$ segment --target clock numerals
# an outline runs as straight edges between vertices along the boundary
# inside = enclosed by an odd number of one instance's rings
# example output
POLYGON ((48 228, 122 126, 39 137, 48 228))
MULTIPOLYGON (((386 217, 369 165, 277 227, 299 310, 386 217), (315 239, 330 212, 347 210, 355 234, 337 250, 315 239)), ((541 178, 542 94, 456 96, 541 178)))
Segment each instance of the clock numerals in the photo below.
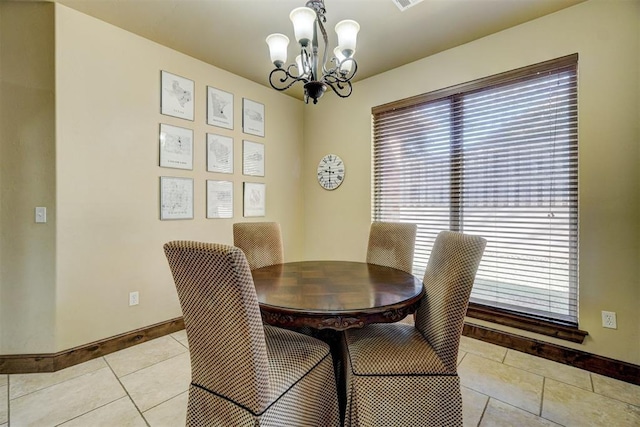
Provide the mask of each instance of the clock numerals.
POLYGON ((345 173, 344 165, 342 160, 338 155, 328 154, 319 162, 317 173, 317 178, 320 185, 327 190, 332 190, 340 186, 344 179, 345 173))

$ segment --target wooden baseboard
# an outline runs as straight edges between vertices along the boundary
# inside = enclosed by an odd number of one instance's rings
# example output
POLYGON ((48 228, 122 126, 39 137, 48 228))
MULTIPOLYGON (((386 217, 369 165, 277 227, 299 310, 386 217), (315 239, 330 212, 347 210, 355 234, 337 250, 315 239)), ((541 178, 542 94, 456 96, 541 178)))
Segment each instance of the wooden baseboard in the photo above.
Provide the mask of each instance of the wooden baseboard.
POLYGON ((42 354, 0 355, 0 374, 36 373, 53 372, 99 357, 184 329, 184 323, 182 317, 163 322, 77 347, 56 353, 42 354))
POLYGON ((561 346, 481 326, 465 323, 463 330, 463 335, 497 345, 582 369, 633 384, 640 385, 640 366, 561 346))
MULTIPOLYGON (((0 374, 54 372, 99 357, 184 329, 184 320, 180 317, 133 331, 57 353, 24 355, 0 355, 0 374)), ((540 357, 634 384, 640 385, 640 366, 525 337, 477 325, 464 323, 463 335, 480 340, 540 357)))

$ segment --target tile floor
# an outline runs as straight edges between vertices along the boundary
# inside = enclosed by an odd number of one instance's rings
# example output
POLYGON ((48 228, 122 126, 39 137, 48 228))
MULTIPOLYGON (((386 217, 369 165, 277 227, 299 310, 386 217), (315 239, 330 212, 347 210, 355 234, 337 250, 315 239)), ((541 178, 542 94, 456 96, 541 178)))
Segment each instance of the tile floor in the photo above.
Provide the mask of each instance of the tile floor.
MULTIPOLYGON (((181 331, 103 357, 53 373, 9 375, 0 375, 0 427, 41 426, 87 427, 184 426, 190 370, 186 333, 181 331)), ((640 426, 640 387, 462 336, 458 360, 462 386, 465 426, 640 426)))

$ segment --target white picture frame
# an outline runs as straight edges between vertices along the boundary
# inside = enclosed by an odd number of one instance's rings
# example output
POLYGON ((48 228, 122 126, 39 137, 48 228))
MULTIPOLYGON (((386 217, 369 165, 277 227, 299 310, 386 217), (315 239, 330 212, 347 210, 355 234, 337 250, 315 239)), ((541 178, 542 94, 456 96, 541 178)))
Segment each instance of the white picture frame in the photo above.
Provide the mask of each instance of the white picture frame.
POLYGON ((161 114, 180 118, 192 121, 194 120, 194 102, 195 93, 194 91, 195 85, 194 81, 162 70, 161 73, 161 114))
POLYGON ((159 131, 159 166, 163 167, 181 169, 193 170, 193 130, 176 126, 161 123, 159 131))
POLYGON ((264 144, 245 140, 243 140, 243 175, 265 177, 265 153, 264 144))
POLYGON ((208 219, 221 218, 233 218, 233 182, 229 181, 213 180, 206 180, 207 202, 207 211, 206 216, 208 219))
POLYGON ((234 116, 234 98, 233 94, 207 85, 207 124, 233 130, 234 116))
POLYGON ((160 220, 193 219, 194 202, 193 178, 160 176, 160 220))
POLYGON ((227 136, 207 133, 207 171, 210 172, 232 174, 234 169, 234 149, 233 138, 227 136))
POLYGON ((243 217, 264 217, 266 213, 266 184, 262 183, 248 182, 243 182, 243 217))
POLYGON ((259 103, 243 97, 243 133, 264 137, 265 135, 265 108, 264 104, 259 103))

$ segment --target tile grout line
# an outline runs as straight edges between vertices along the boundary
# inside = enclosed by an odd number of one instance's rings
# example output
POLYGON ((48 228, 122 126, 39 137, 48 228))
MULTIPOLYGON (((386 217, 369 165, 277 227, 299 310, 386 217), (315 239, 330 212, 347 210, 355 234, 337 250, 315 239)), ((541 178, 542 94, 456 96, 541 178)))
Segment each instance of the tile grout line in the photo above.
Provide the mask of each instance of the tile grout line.
POLYGON ((135 401, 130 395, 129 392, 113 369, 111 365, 109 363, 105 357, 105 362, 109 368, 112 372, 118 382, 121 386, 124 391, 125 391, 126 395, 132 403, 142 419, 147 426, 147 427, 151 427, 149 423, 146 419, 138 406, 135 401))
POLYGON ((490 401, 492 397, 491 396, 487 396, 488 398, 484 405, 481 415, 476 427, 479 427, 481 424, 487 409, 490 401))
MULTIPOLYGON (((173 334, 169 334, 169 336, 175 340, 177 342, 188 350, 188 347, 180 340, 174 337, 173 338, 173 334)), ((183 340, 188 342, 188 340, 187 339, 183 340)))
MULTIPOLYGON (((68 381, 76 379, 86 375, 94 373, 106 367, 100 367, 100 368, 79 374, 75 375, 64 380, 53 383, 41 388, 33 390, 19 396, 15 397, 11 400, 10 393, 10 389, 8 389, 8 401, 19 399, 37 392, 48 389, 57 385, 62 384, 68 381)), ((54 371, 52 372, 39 372, 23 374, 8 374, 11 375, 29 375, 52 374, 61 371, 54 371)), ((86 363, 105 357, 101 356, 101 357, 93 359, 89 361, 82 363, 86 363)), ((68 368, 74 368, 72 366, 68 368)))
POLYGON ((542 417, 544 404, 545 388, 546 383, 547 379, 546 376, 543 376, 542 387, 541 394, 541 398, 539 408, 539 416, 542 417))
POLYGON ((73 417, 55 425, 55 427, 57 427, 76 419, 88 414, 115 402, 126 397, 127 396, 121 396, 112 401, 106 403, 88 411, 73 417))
POLYGON ((10 375, 7 375, 7 422, 7 426, 10 427, 11 425, 11 417, 10 398, 10 379, 11 381, 10 375))
POLYGON ((145 412, 147 412, 173 399, 178 397, 183 394, 189 392, 188 388, 187 390, 186 390, 159 403, 147 409, 145 412))
MULTIPOLYGON (((106 403, 76 416, 66 420, 60 423, 56 424, 56 427, 83 416, 106 406, 123 398, 125 396, 121 396, 112 401, 106 403)), ((89 374, 96 372, 101 369, 105 369, 104 368, 100 368, 100 369, 81 375, 71 378, 70 379, 56 384, 61 384, 67 381, 75 379, 83 376, 89 374)), ((102 355, 102 360, 106 363, 106 361, 102 355)), ((115 377, 115 372, 114 375, 115 377)))
MULTIPOLYGON (((167 359, 160 360, 146 366, 142 367, 130 372, 128 372, 121 377, 123 377, 139 372, 150 367, 164 362, 179 356, 189 351, 189 349, 185 346, 178 340, 174 338, 174 340, 180 344, 180 345, 186 349, 186 351, 181 352, 172 356, 165 358, 167 359)), ((105 361, 110 368, 112 367, 108 362, 105 355, 104 357, 105 361)), ((120 377, 114 372, 114 373, 118 379, 120 377)), ((145 344, 143 343, 137 344, 138 345, 145 344)), ((133 348, 132 346, 128 348, 133 348)), ((128 349, 123 349, 126 350, 128 349)))
MULTIPOLYGON (((599 398, 609 399, 635 408, 640 408, 640 405, 636 405, 632 403, 625 401, 611 395, 604 394, 593 391, 590 391, 583 388, 581 388, 571 384, 567 384, 561 381, 554 379, 553 378, 554 381, 559 382, 570 387, 573 387, 579 390, 581 390, 588 393, 592 393, 593 394, 599 398)), ((591 379, 591 374, 590 377, 591 379)), ((593 383, 592 386, 593 388, 593 383)))
MULTIPOLYGON (((88 375, 93 374, 106 367, 103 367, 98 369, 79 375, 69 378, 65 380, 37 390, 31 392, 20 396, 15 399, 18 399, 27 396, 40 391, 45 390, 54 386, 62 384, 66 382, 74 380, 82 377, 88 375)), ((73 417, 65 420, 57 424, 56 423, 56 427, 80 417, 112 403, 124 397, 125 396, 121 396, 111 401, 92 409, 88 411, 73 417)), ((8 416, 10 417, 10 406, 8 408, 8 416)), ((8 427, 12 424, 10 418, 9 419, 8 427)), ((10 401, 9 396, 8 397, 8 401, 10 401)))

